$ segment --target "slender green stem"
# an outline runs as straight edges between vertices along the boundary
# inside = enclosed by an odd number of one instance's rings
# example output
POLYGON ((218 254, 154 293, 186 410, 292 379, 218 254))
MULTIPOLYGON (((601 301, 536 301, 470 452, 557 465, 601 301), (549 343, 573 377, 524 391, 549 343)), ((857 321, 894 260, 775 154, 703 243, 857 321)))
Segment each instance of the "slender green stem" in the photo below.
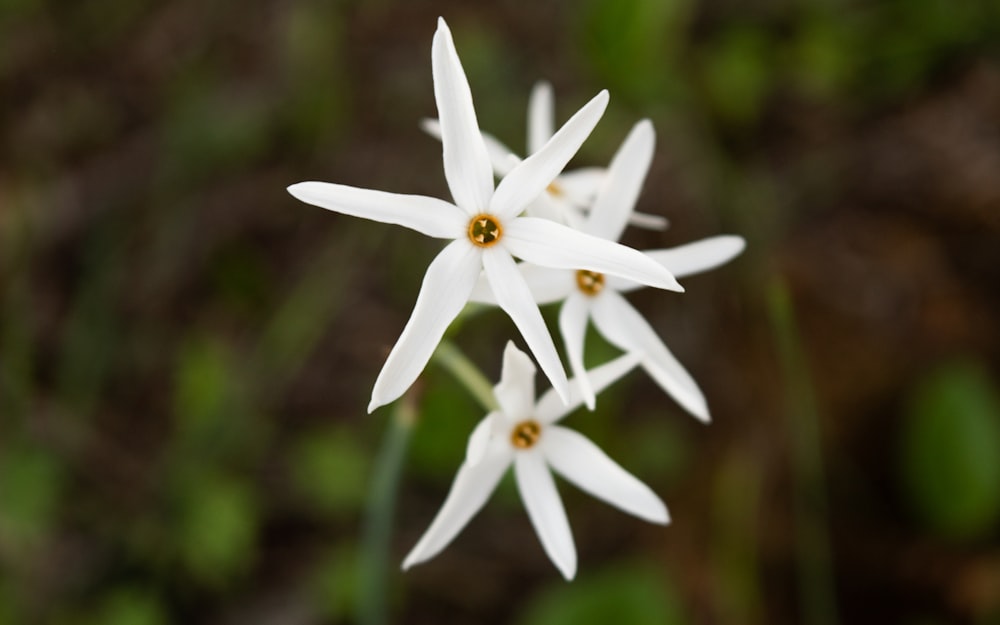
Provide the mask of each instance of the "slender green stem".
POLYGON ((464 385, 485 410, 491 412, 499 408, 493 393, 493 387, 482 373, 460 350, 447 340, 443 340, 439 345, 433 356, 435 361, 454 375, 457 380, 464 385))
POLYGON ((416 417, 411 395, 407 394, 394 405, 391 419, 376 460, 364 522, 364 531, 362 539, 359 576, 360 590, 358 609, 358 622, 362 625, 385 625, 388 621, 389 548, 391 541, 393 521, 403 464, 416 417))
POLYGON ((779 278, 771 284, 769 302, 770 316, 785 380, 788 426, 791 437, 791 453, 793 462, 795 521, 799 577, 802 593, 800 622, 810 625, 835 625, 838 621, 836 613, 822 456, 821 436, 818 411, 794 315, 794 308, 786 286, 779 278))

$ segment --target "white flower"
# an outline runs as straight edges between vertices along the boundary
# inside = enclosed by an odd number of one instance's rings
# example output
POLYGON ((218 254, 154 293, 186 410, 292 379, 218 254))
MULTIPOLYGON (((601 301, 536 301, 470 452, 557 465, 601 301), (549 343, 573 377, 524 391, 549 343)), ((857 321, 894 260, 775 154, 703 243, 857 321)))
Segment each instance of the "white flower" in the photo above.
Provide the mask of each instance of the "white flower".
MULTIPOLYGON (((528 215, 550 219, 579 229, 596 196, 606 179, 606 169, 598 167, 587 167, 560 173, 525 210, 528 215)), ((554 99, 552 87, 547 81, 539 81, 534 86, 529 99, 527 123, 527 152, 532 154, 541 149, 552 136, 555 123, 554 99)), ((521 158, 504 144, 489 133, 482 133, 494 172, 498 177, 503 177, 521 162, 521 158)), ((632 225, 649 229, 665 229, 668 221, 661 216, 632 212, 627 221, 632 225)), ((437 120, 424 119, 420 124, 428 134, 441 139, 440 125, 437 120)))
MULTIPOLYGON (((600 333, 612 344, 639 357, 642 366, 666 392, 695 417, 707 422, 710 418, 705 398, 691 376, 677 360, 644 318, 622 295, 641 286, 633 281, 582 268, 556 269, 522 263, 517 266, 539 305, 564 300, 559 317, 559 324, 572 372, 579 382, 586 404, 592 408, 596 399, 583 367, 584 338, 588 320, 592 320, 600 333)), ((608 172, 608 178, 582 227, 584 232, 612 240, 619 239, 637 199, 653 155, 655 136, 652 125, 647 119, 635 126, 613 159, 608 172)), ((737 236, 717 236, 674 248, 644 252, 648 258, 655 260, 680 278, 722 265, 744 249, 744 240, 737 236)), ((492 304, 492 295, 480 285, 473 291, 472 300, 492 304)))
MULTIPOLYGON (((485 416, 470 436, 466 459, 460 467, 444 504, 426 532, 404 560, 403 569, 430 559, 444 549, 485 503, 508 468, 513 464, 518 489, 532 523, 545 551, 564 577, 572 580, 576 571, 576 553, 570 527, 550 469, 558 473, 581 489, 631 514, 651 522, 665 524, 670 521, 666 506, 652 490, 613 461, 591 441, 577 432, 556 423, 583 402, 576 392, 570 405, 563 405, 553 392, 549 391, 534 404, 534 366, 529 358, 509 342, 505 350, 501 380, 494 390, 500 409, 485 416)), ((635 367, 636 357, 627 354, 590 371, 592 387, 598 392, 635 367)))
POLYGON ((579 148, 603 113, 609 96, 603 91, 571 118, 540 150, 513 169, 494 189, 492 170, 477 122, 469 87, 446 24, 441 19, 432 46, 434 89, 441 125, 445 175, 455 203, 422 196, 395 194, 321 182, 303 182, 287 188, 299 200, 341 213, 405 226, 436 238, 453 239, 429 265, 411 317, 375 382, 368 412, 399 397, 421 373, 447 327, 465 305, 483 269, 494 300, 511 317, 559 395, 568 396, 568 382, 551 337, 523 278, 518 274, 513 256, 547 267, 583 267, 662 288, 682 290, 667 270, 634 250, 546 220, 518 216, 529 202, 538 196, 579 148))

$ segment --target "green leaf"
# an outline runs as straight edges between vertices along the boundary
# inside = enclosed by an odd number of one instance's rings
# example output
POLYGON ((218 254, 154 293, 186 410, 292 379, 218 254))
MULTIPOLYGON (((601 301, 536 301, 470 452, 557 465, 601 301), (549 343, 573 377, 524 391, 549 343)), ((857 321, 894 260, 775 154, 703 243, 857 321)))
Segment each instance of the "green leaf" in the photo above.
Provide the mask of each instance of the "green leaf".
POLYGON ((963 362, 946 365, 931 373, 912 393, 901 431, 901 476, 904 489, 915 514, 929 527, 946 536, 957 539, 975 539, 994 529, 1000 518, 1000 405, 995 388, 984 368, 975 363, 963 362))

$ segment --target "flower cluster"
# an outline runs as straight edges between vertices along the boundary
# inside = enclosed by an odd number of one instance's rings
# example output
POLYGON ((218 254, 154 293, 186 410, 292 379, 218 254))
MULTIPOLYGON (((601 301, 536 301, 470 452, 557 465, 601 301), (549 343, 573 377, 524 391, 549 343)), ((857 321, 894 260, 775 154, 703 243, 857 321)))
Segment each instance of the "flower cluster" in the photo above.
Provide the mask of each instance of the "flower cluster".
POLYGON ((664 219, 632 212, 652 159, 655 138, 651 122, 642 120, 633 129, 606 170, 593 168, 561 173, 602 116, 609 100, 606 90, 599 93, 555 132, 551 87, 541 82, 532 93, 529 111, 528 156, 521 158, 479 128, 469 86, 445 21, 440 19, 431 50, 437 118, 422 125, 442 143, 445 176, 453 201, 383 192, 321 182, 302 182, 287 188, 295 198, 336 212, 404 226, 448 242, 428 267, 413 311, 374 384, 369 412, 400 397, 420 375, 447 329, 469 301, 496 305, 510 317, 553 388, 535 403, 534 363, 511 343, 505 348, 501 381, 493 390, 499 408, 485 417, 470 435, 467 453, 441 511, 403 563, 405 568, 430 558, 443 549, 485 503, 501 476, 513 465, 519 491, 545 551, 568 580, 575 575, 576 557, 571 532, 549 467, 585 491, 641 518, 658 523, 668 523, 666 506, 649 488, 615 463, 586 438, 556 422, 581 405, 594 408, 597 393, 638 365, 686 410, 703 421, 710 419, 706 402, 694 381, 623 294, 644 286, 683 292, 676 278, 703 271, 728 261, 744 248, 741 237, 717 236, 677 248, 641 252, 616 242, 628 224, 663 229, 664 219), (621 357, 587 372, 583 365, 584 337, 589 319, 609 342, 625 352, 621 357), (573 378, 569 380, 538 306, 562 301, 558 324, 573 378))

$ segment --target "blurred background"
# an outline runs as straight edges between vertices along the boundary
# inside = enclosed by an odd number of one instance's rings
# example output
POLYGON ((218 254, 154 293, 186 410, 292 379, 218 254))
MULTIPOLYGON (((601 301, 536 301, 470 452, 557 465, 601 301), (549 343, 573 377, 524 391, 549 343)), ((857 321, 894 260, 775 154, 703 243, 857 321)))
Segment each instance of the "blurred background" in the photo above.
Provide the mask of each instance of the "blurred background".
MULTIPOLYGON (((991 0, 758 0, 597 0, 518 3, 178 0, 2 1, 0 15, 0 625, 304 624, 374 622, 363 576, 366 502, 384 491, 372 482, 392 408, 365 415, 371 385, 411 311, 425 267, 441 244, 408 230, 340 216, 293 200, 284 188, 295 181, 318 180, 447 198, 439 144, 419 131, 418 119, 435 116, 429 49, 438 14, 447 18, 471 83, 481 126, 523 153, 527 97, 536 79, 552 81, 561 122, 603 87, 611 91, 609 111, 570 167, 606 164, 634 122, 648 116, 658 131, 657 155, 637 209, 670 218, 666 232, 629 230, 624 241, 641 249, 670 246, 726 232, 747 238, 747 252, 721 269, 685 280, 687 294, 641 291, 631 298, 701 384, 714 416, 708 428, 691 418, 639 371, 568 420, 663 497, 674 517, 668 528, 645 524, 560 482, 580 557, 579 578, 565 584, 539 546, 512 484, 506 483, 445 553, 403 575, 397 567, 440 507, 481 409, 449 373, 432 363, 409 398, 420 415, 406 445, 388 554, 388 592, 377 601, 392 623, 1000 624, 1000 4, 991 0)), ((503 343, 517 333, 505 315, 487 311, 454 331, 453 340, 495 381, 503 343)), ((597 362, 615 353, 594 335, 589 355, 597 362)))

